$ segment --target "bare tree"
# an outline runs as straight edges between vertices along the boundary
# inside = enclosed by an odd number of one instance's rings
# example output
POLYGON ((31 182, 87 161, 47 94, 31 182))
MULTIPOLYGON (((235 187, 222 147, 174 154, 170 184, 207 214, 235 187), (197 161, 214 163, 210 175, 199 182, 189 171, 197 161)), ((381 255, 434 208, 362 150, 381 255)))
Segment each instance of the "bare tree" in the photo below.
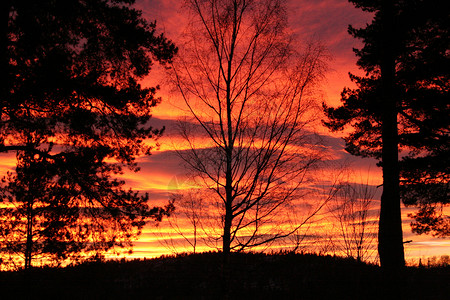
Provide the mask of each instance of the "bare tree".
POLYGON ((202 195, 202 190, 192 189, 189 190, 182 193, 171 193, 170 197, 170 201, 175 207, 175 209, 171 215, 166 218, 167 226, 160 235, 160 243, 174 253, 177 253, 181 251, 196 253, 199 245, 202 240, 202 236, 204 232, 201 221, 203 217, 204 211, 202 210, 203 204, 202 195))
POLYGON ((378 212, 374 215, 370 213, 374 209, 373 200, 376 192, 375 188, 367 182, 358 184, 346 182, 342 183, 336 194, 334 204, 332 209, 332 213, 337 222, 339 229, 339 244, 346 256, 355 258, 359 261, 367 260, 376 250, 376 229, 378 212))
POLYGON ((301 251, 312 251, 320 253, 324 253, 333 252, 334 247, 332 244, 332 235, 329 228, 325 228, 329 225, 328 219, 329 215, 328 212, 323 210, 335 197, 340 188, 340 178, 342 175, 340 171, 326 174, 326 171, 330 172, 330 168, 331 164, 327 164, 323 169, 314 171, 314 178, 320 178, 321 183, 317 184, 318 179, 313 186, 315 188, 303 196, 309 200, 301 203, 303 207, 300 209, 293 207, 287 212, 290 216, 290 228, 295 229, 286 241, 289 251, 293 253, 301 251), (321 228, 318 231, 317 227, 321 228))
POLYGON ((208 201, 215 202, 218 207, 216 220, 220 220, 222 250, 226 258, 229 253, 263 245, 285 237, 295 232, 297 228, 286 230, 283 211, 291 201, 301 196, 300 190, 308 180, 308 172, 321 158, 321 149, 310 132, 313 121, 314 95, 316 85, 324 70, 325 49, 316 43, 306 43, 293 49, 292 38, 287 32, 285 8, 279 0, 254 1, 238 0, 187 0, 186 5, 190 12, 191 20, 185 35, 185 44, 173 66, 175 83, 185 102, 191 118, 181 123, 180 132, 186 144, 178 152, 199 184, 215 194, 208 201))

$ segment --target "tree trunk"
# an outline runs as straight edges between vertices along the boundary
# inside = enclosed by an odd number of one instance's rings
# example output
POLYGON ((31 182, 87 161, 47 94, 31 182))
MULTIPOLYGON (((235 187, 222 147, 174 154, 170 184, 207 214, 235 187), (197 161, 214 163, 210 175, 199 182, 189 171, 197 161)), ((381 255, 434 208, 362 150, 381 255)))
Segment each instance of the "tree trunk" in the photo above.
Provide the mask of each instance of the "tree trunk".
POLYGON ((34 219, 33 212, 33 203, 29 198, 27 201, 27 223, 26 236, 25 259, 25 270, 27 270, 31 268, 31 264, 33 247, 33 217, 34 219))
POLYGON ((405 265, 404 255, 401 216, 399 186, 398 140, 397 115, 397 108, 394 90, 395 59, 394 20, 393 6, 392 1, 384 0, 381 13, 383 18, 381 44, 382 48, 381 59, 382 99, 383 103, 382 120, 382 157, 383 179, 383 190, 381 201, 378 241, 378 248, 381 266, 386 269, 400 269, 405 265))
POLYGON ((227 117, 228 121, 228 147, 226 147, 226 169, 225 198, 225 213, 224 222, 223 245, 223 249, 224 261, 227 265, 229 259, 231 244, 231 237, 232 215, 232 174, 232 152, 233 150, 232 145, 231 122, 231 105, 229 100, 227 100, 227 107, 228 113, 227 117))
POLYGON ((225 215, 224 225, 223 246, 224 263, 228 265, 231 245, 231 229, 233 216, 232 205, 233 200, 232 197, 233 182, 232 173, 233 169, 232 162, 233 149, 234 145, 233 136, 231 94, 232 73, 231 73, 236 35, 237 19, 236 15, 237 11, 237 3, 234 2, 233 39, 227 64, 226 91, 226 98, 227 142, 228 145, 225 147, 226 163, 226 179, 225 188, 226 192, 225 215))
POLYGON ((231 222, 232 224, 231 215, 231 205, 226 205, 225 218, 224 222, 223 243, 223 254, 226 262, 230 253, 231 235, 231 222))

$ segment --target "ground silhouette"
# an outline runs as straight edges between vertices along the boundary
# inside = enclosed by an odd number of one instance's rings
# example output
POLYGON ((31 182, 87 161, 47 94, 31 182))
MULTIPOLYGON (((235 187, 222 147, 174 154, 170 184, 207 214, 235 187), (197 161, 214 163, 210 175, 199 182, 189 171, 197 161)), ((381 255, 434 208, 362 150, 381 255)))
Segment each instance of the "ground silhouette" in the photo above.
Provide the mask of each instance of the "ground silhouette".
MULTIPOLYGON (((62 268, 36 268, 32 269, 28 290, 23 288, 24 272, 0 272, 0 287, 4 298, 24 299, 31 295, 35 299, 43 298, 48 299, 219 299, 223 298, 234 299, 381 299, 384 292, 382 285, 384 275, 378 266, 361 263, 354 260, 331 256, 320 256, 312 254, 232 254, 229 269, 224 273, 222 269, 222 255, 218 253, 201 253, 203 254, 170 256, 146 260, 93 262, 62 268)), ((401 292, 401 299, 445 299, 450 293, 450 266, 429 268, 421 267, 406 267, 397 287, 401 292)))

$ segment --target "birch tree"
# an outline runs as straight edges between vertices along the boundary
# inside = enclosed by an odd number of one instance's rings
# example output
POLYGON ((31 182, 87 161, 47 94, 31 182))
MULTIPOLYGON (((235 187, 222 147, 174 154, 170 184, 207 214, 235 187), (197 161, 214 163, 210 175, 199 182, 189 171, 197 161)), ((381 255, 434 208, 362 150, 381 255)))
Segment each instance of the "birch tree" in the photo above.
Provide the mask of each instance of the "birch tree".
POLYGON ((260 246, 288 236, 299 228, 286 229, 283 211, 302 194, 301 190, 309 179, 309 172, 322 158, 321 148, 311 132, 314 119, 315 90, 325 68, 325 49, 317 43, 302 43, 293 48, 294 40, 288 31, 285 5, 279 0, 256 1, 236 0, 191 0, 185 2, 190 14, 190 22, 184 36, 185 43, 173 65, 175 84, 186 105, 189 117, 180 125, 180 133, 185 143, 178 151, 196 182, 214 193, 209 201, 216 202, 217 219, 220 223, 221 233, 217 238, 221 243, 225 258, 232 251, 239 251, 260 246))

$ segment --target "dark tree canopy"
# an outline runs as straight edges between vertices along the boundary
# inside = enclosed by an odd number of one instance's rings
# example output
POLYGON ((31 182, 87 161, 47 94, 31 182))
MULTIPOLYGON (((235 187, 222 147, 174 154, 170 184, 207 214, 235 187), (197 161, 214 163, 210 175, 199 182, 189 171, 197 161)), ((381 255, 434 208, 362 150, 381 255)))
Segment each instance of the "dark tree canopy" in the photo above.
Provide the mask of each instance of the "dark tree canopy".
MULTIPOLYGON (((411 225, 415 233, 432 233, 437 236, 449 235, 449 218, 442 213, 442 206, 449 203, 449 192, 450 122, 449 89, 450 47, 449 32, 450 16, 444 8, 446 1, 418 1, 393 1, 394 18, 393 27, 389 28, 393 41, 388 45, 395 60, 394 89, 398 127, 398 143, 401 158, 399 162, 401 199, 407 205, 418 205, 420 209, 419 213, 414 215, 415 220, 411 225)), ((381 158, 382 140, 382 113, 385 108, 382 102, 381 58, 384 50, 382 40, 383 25, 380 12, 382 1, 360 1, 350 1, 365 11, 376 12, 372 23, 361 29, 349 27, 349 33, 364 42, 363 49, 355 49, 359 66, 366 71, 366 76, 349 76, 358 85, 357 89, 345 89, 342 93, 342 106, 335 108, 324 106, 328 119, 325 124, 334 131, 341 130, 346 126, 352 126, 352 131, 345 139, 348 151, 355 155, 381 158)))
POLYGON ((72 0, 64 1, 49 0, 41 1, 10 0, 1 2, 1 18, 0 67, 2 86, 0 92, 0 152, 16 151, 17 157, 17 171, 3 178, 0 242, 2 251, 12 254, 25 253, 25 265, 31 265, 31 256, 47 254, 61 259, 81 251, 103 251, 118 246, 127 246, 149 218, 160 219, 168 208, 150 208, 147 203, 148 196, 124 188, 124 182, 113 178, 126 167, 134 171, 140 170, 135 161, 136 156, 150 153, 152 145, 151 141, 163 132, 148 125, 152 109, 159 101, 155 94, 157 88, 143 88, 138 81, 148 74, 154 60, 162 64, 168 63, 176 52, 176 48, 164 35, 156 33, 156 24, 142 19, 141 12, 131 7, 134 2, 129 0, 93 1, 72 0))

